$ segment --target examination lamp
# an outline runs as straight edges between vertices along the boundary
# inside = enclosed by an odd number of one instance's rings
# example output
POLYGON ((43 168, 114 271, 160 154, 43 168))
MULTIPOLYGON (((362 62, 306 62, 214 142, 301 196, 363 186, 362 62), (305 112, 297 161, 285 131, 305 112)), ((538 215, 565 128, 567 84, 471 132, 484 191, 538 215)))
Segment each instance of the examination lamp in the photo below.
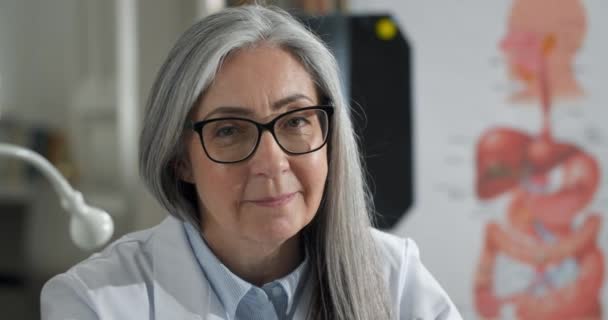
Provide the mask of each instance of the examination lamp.
POLYGON ((90 250, 101 246, 107 242, 112 236, 114 229, 114 225, 112 219, 108 213, 98 208, 93 207, 86 204, 81 193, 70 186, 70 185, 54 166, 39 154, 28 149, 21 147, 4 143, 0 143, 0 156, 7 156, 21 159, 31 164, 42 172, 46 178, 50 181, 53 187, 60 197, 62 207, 67 211, 71 213, 70 220, 70 234, 73 242, 80 248, 86 250, 90 250))

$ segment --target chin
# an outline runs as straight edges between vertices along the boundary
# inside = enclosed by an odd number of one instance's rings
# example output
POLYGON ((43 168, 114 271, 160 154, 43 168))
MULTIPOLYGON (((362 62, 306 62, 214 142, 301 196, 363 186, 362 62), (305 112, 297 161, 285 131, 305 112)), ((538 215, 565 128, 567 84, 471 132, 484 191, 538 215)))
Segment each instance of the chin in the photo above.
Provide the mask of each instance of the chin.
POLYGON ((248 236, 248 238, 256 242, 270 244, 281 244, 286 241, 295 236, 302 230, 303 226, 299 221, 299 219, 293 219, 295 218, 288 215, 273 215, 271 216, 261 217, 257 216, 254 221, 250 221, 250 222, 244 231, 248 236))
POLYGON ((283 242, 295 236, 300 232, 302 228, 296 225, 295 222, 288 219, 288 221, 284 221, 284 219, 277 219, 274 221, 268 221, 263 224, 256 232, 261 240, 265 240, 265 242, 283 242))
POLYGON ((246 232, 254 239, 260 242, 273 243, 281 243, 297 235, 312 219, 307 211, 302 198, 298 197, 291 203, 287 205, 273 208, 269 208, 258 206, 251 204, 243 208, 242 216, 247 218, 247 228, 246 232))

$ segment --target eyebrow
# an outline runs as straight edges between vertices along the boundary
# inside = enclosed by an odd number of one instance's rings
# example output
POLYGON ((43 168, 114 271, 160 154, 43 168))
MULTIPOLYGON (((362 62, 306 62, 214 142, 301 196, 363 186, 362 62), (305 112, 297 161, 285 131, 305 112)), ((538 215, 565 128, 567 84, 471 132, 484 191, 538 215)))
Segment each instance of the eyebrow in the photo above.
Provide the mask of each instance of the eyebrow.
MULTIPOLYGON (((250 117, 254 115, 254 112, 249 108, 242 107, 238 106, 221 106, 216 108, 204 117, 203 121, 207 119, 216 114, 224 114, 238 116, 246 116, 250 117)), ((278 110, 284 107, 289 104, 299 100, 309 100, 312 104, 313 100, 311 98, 303 94, 293 94, 277 101, 272 104, 271 109, 274 111, 278 110)))

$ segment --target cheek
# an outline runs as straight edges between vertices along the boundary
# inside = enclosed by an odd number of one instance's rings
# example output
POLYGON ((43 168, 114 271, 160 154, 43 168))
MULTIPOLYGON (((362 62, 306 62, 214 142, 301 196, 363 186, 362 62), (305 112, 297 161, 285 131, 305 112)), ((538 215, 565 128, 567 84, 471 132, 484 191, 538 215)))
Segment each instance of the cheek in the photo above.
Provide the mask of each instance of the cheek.
POLYGON ((204 153, 200 153, 191 158, 194 180, 198 193, 199 199, 206 208, 213 211, 214 208, 224 210, 238 202, 238 199, 242 192, 245 174, 235 167, 230 167, 210 161, 204 153), (213 199, 225 199, 225 201, 218 201, 213 199))
POLYGON ((303 185, 306 190, 307 198, 314 201, 320 201, 323 193, 328 171, 327 154, 326 147, 318 152, 312 153, 297 165, 297 170, 295 173, 297 177, 303 185))

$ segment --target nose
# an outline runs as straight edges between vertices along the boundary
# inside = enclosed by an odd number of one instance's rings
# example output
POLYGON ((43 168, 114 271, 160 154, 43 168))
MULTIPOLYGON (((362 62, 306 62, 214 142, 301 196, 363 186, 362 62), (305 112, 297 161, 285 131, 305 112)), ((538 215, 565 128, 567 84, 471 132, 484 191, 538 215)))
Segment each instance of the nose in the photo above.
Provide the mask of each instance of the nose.
POLYGON ((279 176, 290 169, 288 156, 280 147, 270 132, 264 132, 261 136, 257 149, 250 160, 251 169, 253 174, 272 178, 279 176))

